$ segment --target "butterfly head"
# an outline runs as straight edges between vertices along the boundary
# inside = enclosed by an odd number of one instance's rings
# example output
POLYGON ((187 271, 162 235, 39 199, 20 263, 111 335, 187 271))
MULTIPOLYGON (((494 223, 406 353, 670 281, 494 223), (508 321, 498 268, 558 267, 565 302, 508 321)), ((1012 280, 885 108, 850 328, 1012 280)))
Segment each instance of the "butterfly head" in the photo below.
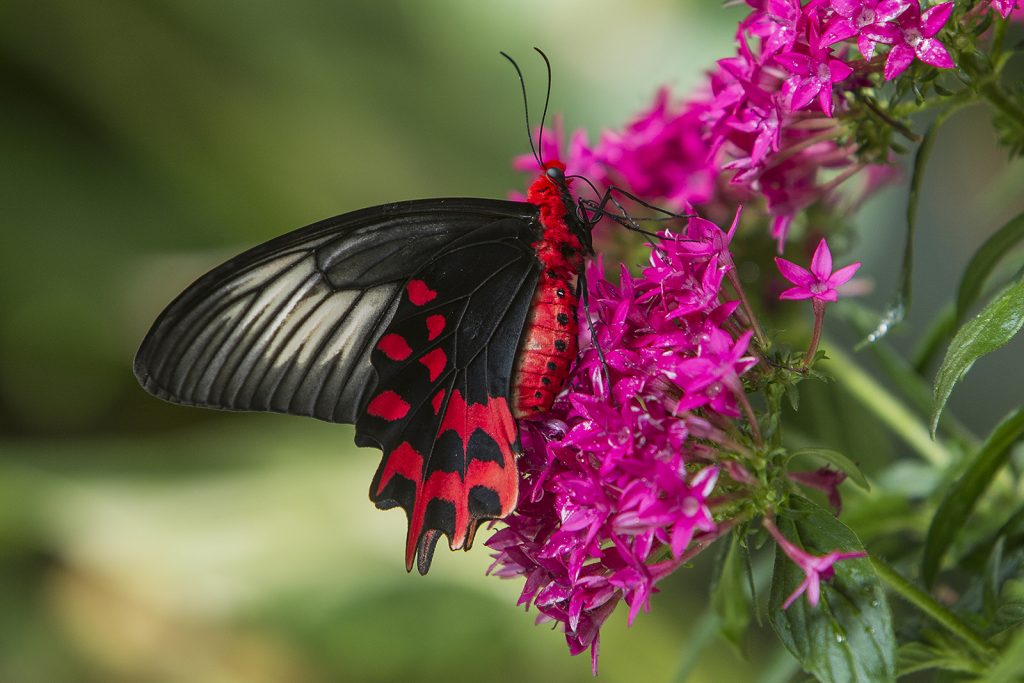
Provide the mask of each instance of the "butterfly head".
POLYGON ((577 203, 570 191, 571 179, 567 178, 565 172, 565 164, 560 161, 553 160, 542 163, 542 172, 531 184, 527 196, 529 201, 541 208, 542 212, 550 212, 565 222, 566 227, 579 241, 585 254, 593 253, 591 236, 592 224, 581 219, 581 215, 585 215, 577 209, 577 203))

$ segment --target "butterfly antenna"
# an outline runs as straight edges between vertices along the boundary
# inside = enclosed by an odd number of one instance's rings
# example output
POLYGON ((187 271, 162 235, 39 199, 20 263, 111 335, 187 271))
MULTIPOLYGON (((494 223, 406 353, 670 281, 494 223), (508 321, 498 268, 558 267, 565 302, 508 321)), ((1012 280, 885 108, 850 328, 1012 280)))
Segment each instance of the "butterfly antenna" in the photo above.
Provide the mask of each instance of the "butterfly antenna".
MULTIPOLYGON (((533 49, 541 56, 545 63, 547 74, 547 85, 545 99, 540 124, 539 135, 539 139, 538 143, 542 153, 543 149, 543 139, 545 123, 550 100, 552 84, 552 70, 550 62, 547 56, 541 49, 534 47, 533 49)), ((539 160, 543 169, 544 167, 542 156, 539 160)))
POLYGON ((534 143, 530 122, 527 92, 526 93, 525 81, 521 70, 516 61, 503 51, 499 53, 510 62, 516 71, 521 87, 526 125, 530 147, 533 155, 539 166, 543 169, 543 163, 534 143))

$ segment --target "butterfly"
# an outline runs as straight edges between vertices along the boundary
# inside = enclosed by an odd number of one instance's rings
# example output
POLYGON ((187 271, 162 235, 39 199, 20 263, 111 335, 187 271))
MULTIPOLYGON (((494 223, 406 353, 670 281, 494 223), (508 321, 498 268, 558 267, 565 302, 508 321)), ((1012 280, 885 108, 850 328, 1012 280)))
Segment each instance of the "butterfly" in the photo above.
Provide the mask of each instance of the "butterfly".
POLYGON ((396 202, 340 215, 294 231, 243 252, 200 278, 169 304, 149 330, 135 358, 134 373, 145 391, 174 403, 220 409, 288 413, 355 425, 357 445, 379 447, 384 454, 371 484, 370 497, 380 509, 402 507, 407 515, 406 569, 427 573, 439 536, 447 535, 451 549, 469 548, 480 522, 510 515, 517 502, 518 419, 547 410, 565 382, 577 353, 577 288, 584 258, 592 252, 590 225, 576 209, 561 162, 547 162, 529 188, 525 202, 459 198, 396 202))

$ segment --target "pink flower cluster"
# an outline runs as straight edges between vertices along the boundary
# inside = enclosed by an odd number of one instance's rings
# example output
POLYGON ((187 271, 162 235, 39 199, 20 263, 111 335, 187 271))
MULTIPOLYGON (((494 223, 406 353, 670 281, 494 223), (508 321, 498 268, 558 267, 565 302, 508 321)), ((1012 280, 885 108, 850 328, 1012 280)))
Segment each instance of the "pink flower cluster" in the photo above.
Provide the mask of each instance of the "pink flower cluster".
MULTIPOLYGON (((689 212, 693 206, 709 202, 714 196, 714 180, 718 172, 702 134, 702 119, 707 106, 697 100, 681 107, 673 103, 668 89, 663 88, 658 91, 650 108, 636 117, 620 131, 604 131, 597 145, 589 145, 585 131, 578 130, 573 133, 565 150, 561 150, 563 135, 561 121, 556 118, 553 132, 545 130, 541 140, 540 153, 542 159, 561 159, 566 163, 566 174, 582 176, 599 186, 625 188, 640 197, 660 199, 666 207, 689 212)), ((533 175, 538 164, 532 155, 522 155, 513 161, 514 168, 533 175)))
MULTIPOLYGON (((799 0, 748 0, 754 11, 739 25, 737 56, 718 61, 718 68, 711 76, 712 103, 706 113, 710 144, 724 170, 734 171, 731 183, 766 199, 772 219, 772 234, 782 246, 796 213, 820 200, 830 200, 833 190, 866 167, 857 158, 857 145, 843 141, 843 128, 832 120, 837 109, 845 108, 846 100, 835 96, 836 86, 852 89, 866 85, 865 77, 869 64, 852 60, 849 47, 855 41, 864 59, 870 59, 879 43, 891 45, 883 74, 887 80, 897 77, 916 58, 939 68, 954 66, 943 46, 934 37, 950 16, 952 1, 921 13, 916 0, 812 0, 803 6, 799 0)), ((873 169, 863 191, 872 191, 886 174, 884 166, 873 169)))
MULTIPOLYGON (((564 158, 568 173, 582 175, 601 186, 616 186, 676 210, 730 206, 763 198, 771 218, 771 231, 781 249, 796 214, 817 201, 834 201, 836 188, 866 169, 855 203, 896 174, 890 164, 870 165, 858 159, 858 148, 834 116, 847 110, 847 101, 837 89, 853 90, 870 85, 866 74, 879 68, 870 61, 880 45, 889 46, 882 73, 887 81, 899 75, 916 59, 938 68, 951 68, 954 61, 936 36, 953 12, 952 0, 921 12, 917 0, 778 0, 747 0, 753 11, 739 24, 736 55, 719 61, 704 88, 686 102, 674 102, 666 89, 659 90, 652 105, 619 131, 605 131, 596 145, 590 145, 582 131, 573 135, 566 155, 558 154, 560 127, 542 140, 542 158, 564 158), (854 45, 864 59, 855 59, 854 45)), ((517 168, 532 172, 536 165, 531 156, 516 161, 517 168)), ((1010 6, 1009 0, 993 0, 1001 13, 1010 6)))
MULTIPOLYGON (((544 420, 521 423, 524 453, 519 461, 522 477, 519 506, 487 543, 495 552, 492 572, 503 577, 524 577, 525 585, 518 604, 537 607, 539 620, 560 622, 573 655, 591 648, 595 671, 600 627, 620 600, 628 604, 630 624, 647 605, 657 582, 733 525, 729 519, 714 520, 715 490, 721 472, 718 451, 708 444, 730 444, 723 428, 748 408, 740 377, 757 362, 745 352, 752 333, 743 329, 735 314, 738 303, 723 299, 722 282, 733 264, 727 248, 730 237, 709 221, 693 217, 682 234, 664 233, 641 277, 635 278, 623 267, 618 287, 605 279, 599 265, 588 270, 589 307, 597 344, 586 334, 590 323, 581 311, 584 349, 567 389, 544 420)), ((739 466, 729 461, 727 472, 739 466)))

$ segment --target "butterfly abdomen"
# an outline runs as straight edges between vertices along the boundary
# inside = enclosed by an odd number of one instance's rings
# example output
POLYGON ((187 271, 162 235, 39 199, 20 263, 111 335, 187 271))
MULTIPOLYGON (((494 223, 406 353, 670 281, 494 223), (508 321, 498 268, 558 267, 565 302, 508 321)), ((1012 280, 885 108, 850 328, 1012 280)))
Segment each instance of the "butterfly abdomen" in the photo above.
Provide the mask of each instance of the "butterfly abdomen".
POLYGON ((531 305, 531 311, 522 335, 512 383, 512 411, 517 418, 549 410, 555 397, 563 387, 578 351, 577 298, 574 294, 577 278, 583 262, 583 247, 568 223, 575 218, 570 212, 570 205, 561 188, 546 175, 541 175, 530 187, 527 200, 539 207, 543 237, 532 245, 543 268, 531 305))

